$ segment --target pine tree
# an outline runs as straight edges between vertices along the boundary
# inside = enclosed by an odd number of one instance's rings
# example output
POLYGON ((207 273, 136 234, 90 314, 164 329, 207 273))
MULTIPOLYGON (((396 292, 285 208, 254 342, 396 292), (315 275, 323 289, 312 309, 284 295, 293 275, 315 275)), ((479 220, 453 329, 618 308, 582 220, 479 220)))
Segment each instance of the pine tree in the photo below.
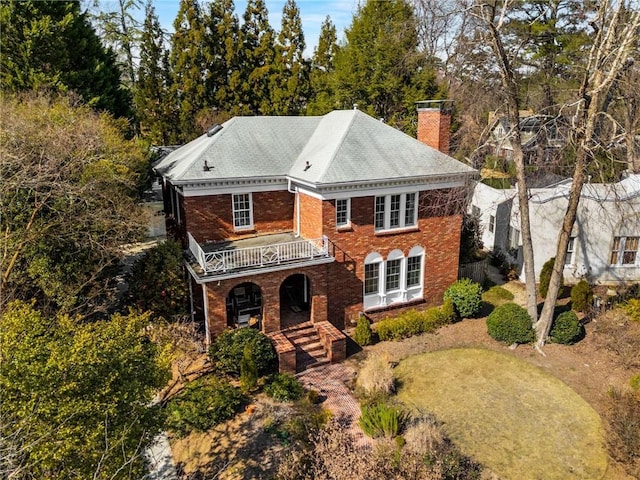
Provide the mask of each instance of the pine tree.
POLYGON ((243 69, 240 78, 240 82, 236 91, 238 100, 232 113, 245 113, 256 114, 265 113, 263 109, 269 111, 270 96, 269 77, 274 57, 274 33, 268 21, 268 11, 263 0, 249 0, 244 16, 244 23, 241 28, 241 38, 242 45, 240 53, 240 59, 243 69))
POLYGON ((204 27, 202 14, 198 0, 181 0, 179 10, 173 25, 175 32, 172 39, 172 46, 170 60, 172 76, 172 94, 178 107, 179 117, 179 141, 187 142, 198 136, 201 132, 197 125, 197 116, 205 106, 204 68, 205 64, 204 51, 204 27))
POLYGON ((271 79, 271 112, 277 115, 295 115, 300 113, 307 101, 309 89, 309 66, 303 55, 305 47, 305 43, 300 16, 300 12, 294 0, 288 0, 283 9, 282 20, 282 28, 278 36, 275 48, 275 56, 271 79))
POLYGON ((205 17, 205 55, 207 63, 207 71, 205 81, 207 96, 207 105, 217 111, 227 112, 232 109, 234 100, 233 91, 237 86, 241 67, 239 63, 240 37, 240 31, 238 18, 234 13, 234 0, 214 0, 210 5, 209 13, 205 17))
POLYGON ((353 104, 358 104, 364 111, 381 118, 411 134, 415 127, 415 102, 427 98, 433 98, 438 91, 434 74, 428 67, 426 57, 419 51, 416 24, 411 4, 404 0, 392 0, 381 2, 370 0, 356 12, 351 27, 346 31, 347 44, 336 52, 335 61, 336 99, 343 108, 351 108, 353 104))
POLYGON ((148 0, 145 9, 145 17, 140 46, 140 61, 134 98, 142 135, 154 144, 166 144, 167 137, 165 131, 167 127, 163 113, 163 102, 167 93, 165 89, 162 59, 164 50, 163 45, 163 33, 152 2, 148 0))
POLYGON ((106 110, 119 117, 131 116, 131 95, 121 87, 121 73, 117 66, 114 52, 105 48, 85 15, 80 12, 80 3, 72 1, 28 1, 0 2, 0 21, 2 32, 2 54, 0 58, 0 84, 3 91, 22 91, 42 88, 58 92, 73 91, 79 95, 85 103, 98 110, 106 110))
POLYGON ((310 99, 307 109, 307 114, 314 115, 322 115, 328 113, 333 109, 335 104, 333 87, 331 83, 331 77, 334 70, 334 57, 338 48, 337 41, 336 28, 328 15, 322 25, 318 43, 313 55, 310 74, 310 86, 311 90, 310 99))

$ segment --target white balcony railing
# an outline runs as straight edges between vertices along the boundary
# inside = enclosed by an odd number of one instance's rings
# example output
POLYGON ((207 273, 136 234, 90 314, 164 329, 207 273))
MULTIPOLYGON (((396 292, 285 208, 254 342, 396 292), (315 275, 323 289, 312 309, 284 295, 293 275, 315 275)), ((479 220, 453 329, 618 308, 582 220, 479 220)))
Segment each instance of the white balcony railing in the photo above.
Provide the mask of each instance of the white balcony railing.
POLYGON ((326 236, 318 239, 302 239, 294 241, 263 246, 244 248, 230 248, 206 253, 189 232, 188 234, 189 249, 192 254, 206 275, 217 274, 222 274, 243 269, 259 268, 294 262, 330 257, 329 248, 329 241, 326 236))

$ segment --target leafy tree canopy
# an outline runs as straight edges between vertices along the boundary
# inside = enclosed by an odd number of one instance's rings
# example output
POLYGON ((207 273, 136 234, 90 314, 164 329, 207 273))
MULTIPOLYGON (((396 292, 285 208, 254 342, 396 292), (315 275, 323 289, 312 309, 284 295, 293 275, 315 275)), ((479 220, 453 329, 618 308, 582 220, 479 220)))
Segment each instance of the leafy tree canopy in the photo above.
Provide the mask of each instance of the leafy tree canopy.
POLYGON ((149 407, 154 392, 166 382, 168 369, 159 362, 156 347, 142 334, 149 320, 146 315, 114 315, 108 320, 91 322, 63 315, 48 318, 30 304, 18 300, 8 305, 1 318, 0 327, 0 400, 2 404, 2 442, 0 446, 0 470, 10 478, 25 479, 38 478, 83 479, 142 479, 143 462, 141 455, 159 429, 161 418, 157 407, 149 407))
POLYGON ((71 97, 61 97, 53 100, 41 95, 26 95, 19 98, 5 96, 0 101, 0 116, 3 120, 0 131, 0 173, 3 185, 0 201, 0 223, 3 247, 0 254, 2 304, 13 298, 29 299, 36 298, 40 305, 72 311, 82 309, 96 310, 107 292, 108 269, 116 264, 122 253, 122 245, 139 239, 146 229, 146 220, 135 200, 137 187, 148 163, 139 144, 125 139, 118 124, 107 114, 99 114, 84 106, 73 106, 71 97))
POLYGON ((105 49, 85 15, 80 10, 80 3, 73 1, 11 1, 0 3, 0 24, 2 31, 2 54, 0 58, 0 77, 3 90, 16 92, 42 88, 60 92, 74 91, 81 96, 85 103, 98 110, 106 110, 119 118, 131 115, 131 98, 129 92, 121 88, 119 71, 114 54, 110 49, 105 49))

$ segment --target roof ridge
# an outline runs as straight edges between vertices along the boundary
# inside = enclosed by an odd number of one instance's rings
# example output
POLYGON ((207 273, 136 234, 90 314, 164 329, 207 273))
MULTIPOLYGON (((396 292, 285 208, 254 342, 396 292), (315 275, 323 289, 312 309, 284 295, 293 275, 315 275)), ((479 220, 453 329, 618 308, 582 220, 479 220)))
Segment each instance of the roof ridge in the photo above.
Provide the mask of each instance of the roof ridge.
MULTIPOLYGON (((351 113, 351 117, 348 123, 344 129, 341 136, 340 140, 336 142, 336 146, 333 150, 330 159, 325 163, 325 167, 321 173, 318 177, 318 183, 322 183, 321 182, 325 175, 330 169, 337 156, 337 155, 345 141, 346 138, 352 127, 356 117, 360 111, 356 109, 352 110, 345 110, 351 113)), ((341 111, 336 111, 330 112, 324 116, 324 118, 328 117, 332 113, 341 111)))

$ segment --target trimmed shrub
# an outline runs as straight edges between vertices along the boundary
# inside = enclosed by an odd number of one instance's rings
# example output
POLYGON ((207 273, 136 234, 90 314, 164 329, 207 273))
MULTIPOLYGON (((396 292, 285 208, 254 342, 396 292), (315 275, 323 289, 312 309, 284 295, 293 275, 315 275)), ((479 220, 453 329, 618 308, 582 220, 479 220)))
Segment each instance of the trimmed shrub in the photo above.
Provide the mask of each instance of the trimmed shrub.
POLYGON ((185 389, 170 401, 167 406, 167 427, 177 435, 181 437, 186 435, 193 431, 203 432, 208 430, 217 424, 232 418, 243 406, 245 399, 239 390, 228 383, 211 377, 207 377, 188 384, 185 389))
POLYGON ((359 423, 364 433, 373 438, 377 438, 382 437, 391 438, 395 437, 403 432, 408 420, 408 415, 398 408, 383 403, 361 406, 361 415, 359 423))
POLYGON ((458 314, 461 318, 468 318, 473 316, 479 312, 482 304, 482 286, 466 278, 464 278, 451 285, 444 293, 444 300, 451 299, 455 307, 458 314))
POLYGON ((584 332, 583 327, 580 323, 576 314, 572 311, 568 311, 560 314, 553 322, 550 332, 550 338, 554 343, 563 344, 572 344, 582 338, 584 332))
POLYGON ((622 306, 623 311, 629 316, 630 320, 636 322, 640 322, 640 299, 633 298, 628 300, 622 306))
POLYGON ((458 316, 457 316, 454 304, 452 299, 448 298, 445 299, 443 304, 440 308, 443 323, 447 324, 454 323, 459 320, 458 316))
POLYGON ((252 343, 250 342, 245 345, 243 352, 243 355, 240 366, 240 380, 242 389, 244 392, 248 392, 256 387, 258 379, 258 371, 254 356, 253 355, 252 343))
POLYGON ((388 318, 376 323, 374 327, 380 341, 392 340, 398 340, 410 337, 422 333, 433 332, 440 326, 446 323, 445 317, 439 307, 434 307, 421 312, 414 310, 409 310, 401 314, 394 318, 388 318))
MULTIPOLYGON (((552 274, 553 268, 555 261, 555 257, 552 257, 544 264, 540 274, 539 287, 539 293, 541 297, 546 298, 548 291, 550 280, 552 274)), ((564 285, 562 276, 561 275, 560 280, 559 288, 562 289, 564 285)))
POLYGON ((387 396, 393 393, 395 389, 395 377, 392 368, 387 359, 377 354, 370 354, 365 360, 358 374, 356 385, 362 390, 364 394, 370 397, 383 396, 387 396))
POLYGON ((359 345, 364 347, 372 343, 372 338, 373 334, 369 320, 363 315, 359 317, 356 328, 355 327, 354 338, 355 342, 359 345))
POLYGON ((488 334, 497 341, 504 342, 508 344, 517 343, 528 343, 534 340, 535 336, 531 318, 524 308, 513 303, 506 303, 495 308, 493 312, 487 317, 488 334))
POLYGON ((593 302, 593 292, 591 287, 586 280, 582 279, 575 285, 571 288, 571 301, 572 309, 579 312, 585 312, 589 309, 593 302))
POLYGON ((231 375, 236 377, 240 375, 240 367, 243 356, 245 346, 250 343, 254 359, 258 372, 259 376, 266 375, 275 371, 277 357, 273 346, 268 338, 263 334, 257 330, 250 328, 241 328, 234 330, 227 330, 217 337, 209 350, 209 354, 216 367, 220 372, 231 375))
POLYGON ((273 376, 268 384, 266 385, 264 390, 267 395, 275 400, 283 402, 297 400, 301 398, 304 392, 304 390, 302 386, 292 374, 284 373, 280 373, 273 376))

